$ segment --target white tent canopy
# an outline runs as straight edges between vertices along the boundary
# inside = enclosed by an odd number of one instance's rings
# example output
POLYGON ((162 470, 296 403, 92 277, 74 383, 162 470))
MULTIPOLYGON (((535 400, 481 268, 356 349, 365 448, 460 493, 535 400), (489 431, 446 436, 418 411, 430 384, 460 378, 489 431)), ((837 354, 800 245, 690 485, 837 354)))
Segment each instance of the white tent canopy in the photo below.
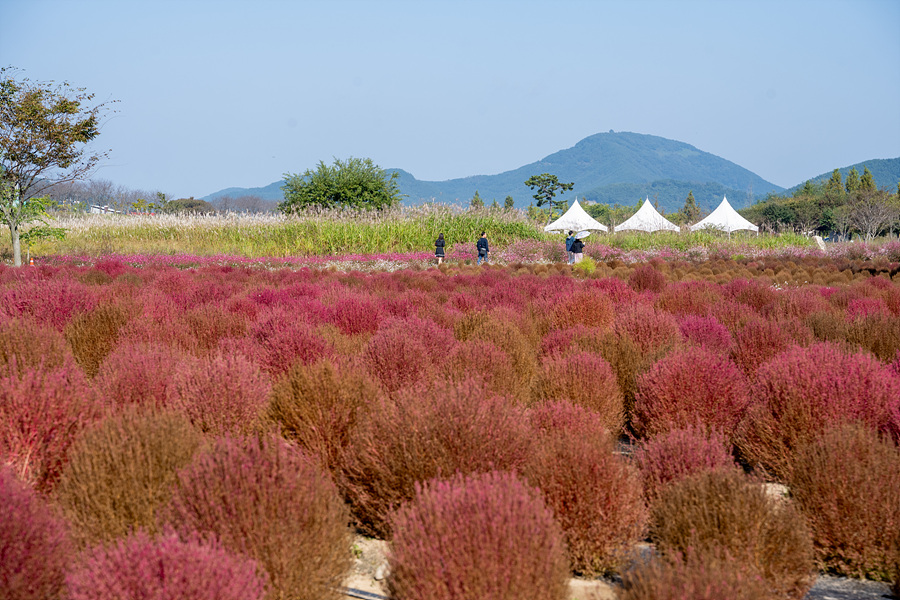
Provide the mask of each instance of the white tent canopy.
POLYGON ((650 233, 661 230, 674 231, 680 231, 679 227, 675 225, 663 217, 655 208, 647 198, 637 212, 621 224, 616 226, 613 230, 618 231, 632 230, 643 231, 650 233))
POLYGON ((719 206, 709 215, 705 218, 691 227, 692 231, 708 228, 720 230, 730 233, 737 230, 749 230, 758 232, 758 227, 737 213, 723 195, 723 199, 719 206))
POLYGON ((568 231, 599 230, 604 232, 608 230, 606 226, 598 222, 585 212, 578 202, 576 197, 571 207, 560 218, 544 227, 544 231, 568 231))

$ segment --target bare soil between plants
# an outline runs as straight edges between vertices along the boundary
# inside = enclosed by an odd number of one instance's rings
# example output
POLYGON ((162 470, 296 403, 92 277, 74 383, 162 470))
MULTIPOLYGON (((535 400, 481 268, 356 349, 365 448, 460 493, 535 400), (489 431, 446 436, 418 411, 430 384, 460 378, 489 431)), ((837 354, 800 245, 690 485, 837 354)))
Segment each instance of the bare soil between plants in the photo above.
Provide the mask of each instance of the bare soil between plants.
MULTIPOLYGON (((345 588, 371 594, 370 598, 387 597, 383 579, 387 572, 386 553, 387 542, 357 535, 354 540, 354 551, 356 556, 352 570, 344 582, 345 588)), ((889 587, 886 583, 820 575, 804 600, 868 600, 892 598, 889 587)), ((615 600, 619 584, 613 580, 573 577, 570 581, 570 600, 615 600)))

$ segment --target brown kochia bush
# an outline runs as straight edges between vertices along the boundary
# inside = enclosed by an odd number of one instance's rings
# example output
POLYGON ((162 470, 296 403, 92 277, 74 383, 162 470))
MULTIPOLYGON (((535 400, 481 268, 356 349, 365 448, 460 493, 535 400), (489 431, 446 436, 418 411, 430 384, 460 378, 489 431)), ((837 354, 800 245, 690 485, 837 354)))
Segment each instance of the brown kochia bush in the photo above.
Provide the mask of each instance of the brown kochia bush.
POLYGON ((112 350, 118 341, 119 331, 128 321, 135 312, 135 308, 114 304, 100 304, 91 311, 74 316, 64 328, 65 337, 71 348, 75 358, 88 377, 92 378, 96 375, 103 360, 112 350))
POLYGON ((812 531, 816 557, 820 569, 845 575, 878 579, 891 579, 893 547, 900 539, 900 451, 894 443, 859 424, 845 426, 825 432, 822 437, 800 448, 790 480, 791 493, 812 531))
POLYGON ((624 407, 622 394, 618 385, 616 375, 609 363, 599 355, 586 352, 576 352, 565 355, 557 354, 544 359, 533 384, 532 395, 537 403, 560 401, 564 401, 583 406, 599 414, 606 429, 615 435, 621 431, 624 421, 624 407))
POLYGON ((638 472, 619 455, 614 453, 615 441, 603 427, 600 419, 584 408, 561 402, 535 408, 528 418, 535 430, 536 449, 532 458, 521 469, 523 476, 542 491, 546 502, 553 510, 565 533, 570 564, 576 572, 591 575, 606 574, 617 571, 632 545, 641 539, 647 516, 638 472))
POLYGON ((325 359, 310 365, 298 363, 276 382, 273 387, 266 417, 277 424, 283 437, 295 442, 330 471, 334 471, 341 463, 344 452, 348 445, 350 433, 356 423, 358 410, 376 401, 381 392, 378 384, 360 367, 349 364, 337 363, 325 359))
POLYGON ((189 463, 200 442, 200 435, 183 415, 172 413, 154 413, 132 409, 98 424, 84 433, 73 447, 56 492, 57 501, 74 527, 76 537, 85 544, 105 542, 120 538, 139 528, 152 533, 156 532, 156 510, 169 501, 176 471, 189 463))
POLYGON ((393 398, 382 398, 372 404, 357 423, 351 434, 350 449, 339 484, 352 510, 358 528, 367 534, 379 537, 389 537, 388 513, 413 497, 416 483, 439 477, 449 477, 459 472, 464 474, 497 470, 515 470, 527 460, 532 448, 531 432, 524 418, 524 410, 512 405, 505 399, 488 393, 473 381, 458 383, 436 382, 432 388, 405 389, 393 398))
POLYGON ((730 556, 724 551, 718 555, 690 553, 687 557, 677 556, 671 558, 641 562, 623 575, 622 590, 619 600, 771 600, 772 596, 767 582, 744 563, 730 556))
POLYGON ((398 509, 390 518, 395 532, 388 559, 391 568, 387 581, 391 598, 398 600, 455 600, 461 598, 489 598, 493 600, 563 600, 568 597, 568 571, 562 534, 551 510, 544 505, 538 490, 529 488, 509 472, 490 472, 465 476, 458 475, 449 481, 433 480, 417 486, 415 498, 398 509))
POLYGON ((341 596, 337 590, 349 566, 349 536, 347 511, 332 482, 314 461, 281 439, 268 437, 242 439, 222 438, 211 449, 198 453, 191 464, 179 472, 172 501, 161 513, 162 523, 175 529, 184 540, 192 539, 195 532, 206 538, 218 539, 227 550, 254 558, 267 570, 271 585, 268 597, 272 600, 283 598, 302 600, 336 599, 341 596))
POLYGON ((814 564, 811 539, 802 517, 790 504, 780 503, 768 495, 763 486, 749 479, 740 470, 718 470, 691 476, 668 487, 651 508, 652 522, 651 533, 658 550, 669 560, 695 552, 700 560, 726 555, 749 567, 748 573, 757 573, 765 579, 774 594, 781 597, 802 598, 814 581, 814 564))

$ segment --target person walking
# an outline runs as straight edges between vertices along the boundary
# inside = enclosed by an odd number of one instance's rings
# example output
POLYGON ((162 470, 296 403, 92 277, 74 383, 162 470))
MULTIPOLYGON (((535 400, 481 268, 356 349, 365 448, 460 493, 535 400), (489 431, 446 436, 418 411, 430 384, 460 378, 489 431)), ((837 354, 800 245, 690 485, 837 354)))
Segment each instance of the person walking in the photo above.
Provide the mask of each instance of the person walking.
POLYGON ((568 264, 572 264, 574 261, 574 254, 571 250, 572 245, 575 239, 574 236, 574 232, 570 230, 566 239, 566 244, 567 260, 568 264))
POLYGON ((583 252, 584 244, 582 240, 575 238, 571 246, 571 252, 573 255, 573 264, 577 263, 581 261, 583 257, 583 252))
POLYGON ((440 265, 445 256, 445 242, 443 233, 439 233, 438 237, 435 241, 435 255, 437 260, 437 264, 440 265))
POLYGON ((483 231, 476 245, 478 255, 477 264, 480 265, 483 260, 486 264, 488 260, 489 249, 488 242, 486 236, 486 232, 483 231))

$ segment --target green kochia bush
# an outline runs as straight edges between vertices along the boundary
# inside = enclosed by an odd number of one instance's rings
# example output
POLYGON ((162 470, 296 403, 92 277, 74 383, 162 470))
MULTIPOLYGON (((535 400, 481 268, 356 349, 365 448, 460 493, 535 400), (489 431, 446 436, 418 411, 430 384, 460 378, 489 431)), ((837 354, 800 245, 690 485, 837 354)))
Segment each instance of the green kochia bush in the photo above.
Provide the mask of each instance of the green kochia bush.
POLYGON ((791 492, 812 531, 817 561, 821 569, 850 576, 889 580, 900 538, 900 451, 892 441, 859 424, 851 424, 825 432, 821 437, 803 445, 799 450, 790 481, 791 492))
POLYGON ((244 439, 222 438, 210 449, 197 455, 192 463, 179 472, 172 501, 161 513, 162 524, 173 527, 185 541, 197 532, 204 538, 216 538, 231 552, 243 554, 258 561, 268 573, 271 585, 268 599, 289 598, 300 600, 338 599, 337 590, 349 565, 349 536, 347 511, 332 482, 314 461, 280 439, 266 437, 244 439))
POLYGON ((396 511, 391 517, 394 536, 388 558, 391 569, 387 581, 390 597, 399 600, 457 600, 463 598, 501 600, 563 600, 567 598, 569 574, 562 534, 551 510, 545 506, 538 491, 523 484, 513 474, 505 472, 490 472, 456 477, 448 481, 434 480, 416 486, 415 497, 396 511))

